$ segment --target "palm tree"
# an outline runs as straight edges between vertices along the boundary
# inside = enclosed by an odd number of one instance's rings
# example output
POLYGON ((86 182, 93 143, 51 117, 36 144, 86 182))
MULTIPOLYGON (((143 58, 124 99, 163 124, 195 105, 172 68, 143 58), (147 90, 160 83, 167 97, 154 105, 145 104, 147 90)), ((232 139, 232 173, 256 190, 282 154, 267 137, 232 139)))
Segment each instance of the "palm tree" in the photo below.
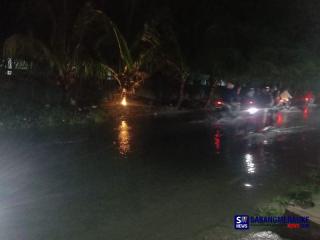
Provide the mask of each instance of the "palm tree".
POLYGON ((152 52, 153 56, 156 55, 156 60, 157 68, 165 71, 172 72, 173 78, 179 82, 178 99, 175 107, 179 109, 184 99, 185 88, 188 76, 190 75, 190 71, 187 65, 185 56, 183 52, 176 32, 173 27, 173 20, 170 13, 165 9, 161 10, 163 11, 159 10, 158 16, 154 18, 148 26, 150 34, 150 39, 154 38, 161 43, 157 45, 156 51, 152 52))
POLYGON ((18 57, 30 58, 39 62, 47 62, 56 73, 58 77, 58 82, 62 84, 66 90, 70 89, 80 76, 83 78, 90 77, 104 78, 107 73, 102 65, 88 49, 87 46, 91 40, 86 39, 88 31, 97 18, 101 13, 97 10, 93 8, 91 4, 86 4, 79 12, 76 17, 69 26, 62 27, 60 28, 58 24, 62 22, 66 25, 68 25, 68 23, 61 20, 63 14, 55 14, 50 5, 47 5, 51 23, 51 28, 48 40, 42 40, 41 38, 35 37, 35 33, 30 31, 26 34, 17 33, 12 35, 5 40, 3 50, 5 57, 18 57))
POLYGON ((138 37, 136 41, 130 49, 127 42, 116 25, 105 15, 103 15, 104 21, 106 24, 106 26, 110 25, 116 39, 117 47, 119 51, 119 58, 116 64, 104 64, 105 68, 113 75, 114 79, 116 79, 121 90, 126 88, 126 92, 133 94, 137 88, 141 85, 141 83, 149 77, 150 73, 154 68, 154 64, 151 63, 155 62, 157 53, 159 53, 160 45, 159 39, 156 32, 155 32, 150 29, 148 24, 145 24, 144 31, 138 37))
POLYGON ((69 25, 59 29, 59 23, 67 24, 64 14, 55 14, 53 7, 46 3, 48 15, 51 23, 51 28, 48 40, 35 37, 35 34, 31 31, 27 34, 16 33, 6 39, 4 43, 3 52, 5 57, 28 58, 35 61, 48 63, 58 78, 58 83, 62 85, 66 91, 70 91, 80 79, 106 79, 108 74, 112 74, 114 78, 118 83, 120 89, 126 88, 129 92, 133 92, 148 76, 147 72, 143 70, 152 54, 159 44, 155 36, 150 37, 148 31, 141 34, 138 42, 143 42, 148 47, 140 47, 135 55, 134 49, 129 49, 128 44, 116 25, 105 13, 94 8, 92 4, 88 3, 78 12, 76 17, 70 21, 69 25), (101 53, 100 46, 106 45, 118 48, 119 58, 116 63, 107 64, 107 58, 101 53))

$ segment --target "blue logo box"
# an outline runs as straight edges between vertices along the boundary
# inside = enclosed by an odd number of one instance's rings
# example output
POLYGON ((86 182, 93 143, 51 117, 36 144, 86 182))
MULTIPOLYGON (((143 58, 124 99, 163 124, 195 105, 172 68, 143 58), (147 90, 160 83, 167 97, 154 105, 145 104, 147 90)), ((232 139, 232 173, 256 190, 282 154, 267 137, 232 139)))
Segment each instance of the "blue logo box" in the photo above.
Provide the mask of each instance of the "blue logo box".
POLYGON ((248 230, 249 228, 249 216, 247 215, 235 215, 234 218, 234 228, 237 230, 248 230))

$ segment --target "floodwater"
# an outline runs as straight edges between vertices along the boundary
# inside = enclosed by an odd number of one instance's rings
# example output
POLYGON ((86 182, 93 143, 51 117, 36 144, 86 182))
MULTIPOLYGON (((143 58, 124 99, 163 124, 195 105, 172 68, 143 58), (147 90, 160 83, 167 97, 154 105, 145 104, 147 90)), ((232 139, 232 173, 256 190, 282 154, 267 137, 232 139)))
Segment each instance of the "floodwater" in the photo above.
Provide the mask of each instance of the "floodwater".
POLYGON ((258 207, 285 191, 289 186, 302 181, 308 169, 319 166, 319 137, 317 112, 298 112, 294 113, 282 113, 274 118, 274 127, 258 132, 243 132, 240 125, 235 131, 232 120, 228 119, 218 124, 205 115, 130 118, 123 117, 95 128, 54 129, 45 131, 27 131, 11 133, 2 133, 0 139, 1 162, 0 177, 0 239, 13 240, 62 240, 98 240, 102 239, 119 240, 141 240, 236 239, 243 235, 233 229, 233 218, 235 214, 251 214, 258 207))

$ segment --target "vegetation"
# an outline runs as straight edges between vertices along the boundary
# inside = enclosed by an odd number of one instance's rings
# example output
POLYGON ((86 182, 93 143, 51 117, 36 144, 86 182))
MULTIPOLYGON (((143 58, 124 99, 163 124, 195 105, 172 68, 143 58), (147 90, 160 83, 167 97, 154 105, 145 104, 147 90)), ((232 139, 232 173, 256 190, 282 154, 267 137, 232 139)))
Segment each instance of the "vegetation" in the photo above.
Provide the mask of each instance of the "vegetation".
MULTIPOLYGON (((97 53, 99 43, 96 38, 106 34, 111 26, 119 47, 121 58, 125 63, 124 69, 132 70, 133 63, 125 41, 117 28, 107 16, 101 11, 96 9, 89 3, 86 4, 78 11, 73 19, 66 21, 68 13, 65 1, 63 14, 54 11, 54 7, 47 2, 43 1, 43 5, 38 3, 38 9, 45 9, 50 23, 50 29, 46 39, 36 38, 35 35, 41 35, 31 32, 24 34, 16 33, 8 37, 4 42, 3 52, 5 58, 26 58, 39 64, 44 63, 51 67, 46 71, 50 71, 51 75, 58 85, 61 85, 68 95, 74 99, 81 96, 75 96, 79 92, 75 90, 79 85, 86 88, 86 84, 81 84, 81 81, 89 81, 96 80, 98 84, 96 87, 101 87, 101 82, 107 78, 109 72, 115 73, 111 68, 104 64, 97 53), (65 23, 63 27, 58 23, 65 23)), ((120 74, 113 74, 119 82, 120 87, 123 83, 120 80, 120 74)))
POLYGON ((313 194, 319 194, 320 190, 320 173, 319 168, 311 171, 306 180, 303 184, 299 184, 292 187, 288 189, 286 193, 273 199, 270 203, 266 205, 260 206, 256 209, 257 213, 262 216, 273 216, 284 215, 286 207, 292 205, 299 206, 303 208, 309 208, 314 206, 313 199, 313 194))
POLYGON ((42 128, 62 126, 67 126, 97 124, 101 123, 108 118, 108 114, 104 111, 96 107, 97 106, 82 108, 72 108, 64 106, 52 105, 42 105, 35 103, 28 103, 23 105, 15 103, 12 103, 9 105, 2 103, 0 106, 1 115, 0 118, 0 130, 5 129, 38 128, 42 128))
MULTIPOLYGON (((96 1, 52 0, 26 0, 18 3, 4 1, 1 10, 3 32, 0 36, 0 42, 3 47, 3 59, 10 58, 32 62, 33 68, 23 75, 30 79, 29 83, 46 84, 55 88, 57 84, 63 91, 62 105, 73 104, 75 108, 97 104, 105 97, 121 92, 126 88, 126 93, 140 96, 160 105, 174 105, 180 109, 186 99, 196 102, 197 97, 189 97, 201 95, 202 107, 215 95, 215 86, 218 80, 222 79, 236 83, 274 84, 291 87, 301 91, 312 88, 319 88, 319 78, 320 54, 318 45, 320 20, 316 13, 320 8, 319 4, 313 0, 306 4, 301 4, 297 1, 279 1, 273 0, 263 3, 258 3, 252 0, 245 3, 233 1, 203 1, 196 4, 192 1, 184 4, 141 0, 123 1, 111 0, 108 4, 96 1), (191 79, 193 73, 202 73, 210 75, 205 86, 200 85, 201 79, 191 79), (4 25, 11 13, 15 19, 10 28, 4 25), (287 17, 283 18, 283 12, 288 12, 287 17), (203 87, 205 95, 199 92, 203 87), (115 81, 108 81, 111 77, 115 81)), ((18 85, 22 77, 15 71, 12 77, 18 85)), ((2 80, 9 77, 4 75, 5 66, 2 64, 2 80)))

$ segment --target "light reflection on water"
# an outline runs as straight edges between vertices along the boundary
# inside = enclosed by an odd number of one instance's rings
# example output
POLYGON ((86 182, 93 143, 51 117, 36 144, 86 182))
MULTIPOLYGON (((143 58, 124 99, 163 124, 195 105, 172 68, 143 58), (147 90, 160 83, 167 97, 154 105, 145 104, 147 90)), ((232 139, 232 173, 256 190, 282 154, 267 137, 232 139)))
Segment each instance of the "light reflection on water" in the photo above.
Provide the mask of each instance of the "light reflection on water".
POLYGON ((129 133, 130 128, 127 123, 127 122, 123 120, 120 124, 119 126, 118 141, 119 147, 119 151, 120 155, 125 156, 130 150, 130 131, 129 133))
POLYGON ((253 161, 253 156, 251 154, 247 154, 246 153, 245 158, 247 173, 250 174, 254 174, 256 170, 256 169, 255 165, 253 161))
POLYGON ((215 150, 217 154, 220 154, 221 150, 221 134, 219 129, 217 129, 214 136, 214 140, 215 150))
POLYGON ((303 111, 303 116, 304 120, 308 120, 309 116, 309 111, 308 107, 305 107, 303 111))
POLYGON ((277 126, 282 126, 284 121, 284 117, 282 113, 280 112, 278 112, 276 118, 276 122, 277 126))
POLYGON ((242 185, 246 188, 252 188, 253 186, 253 185, 249 183, 245 183, 242 185))

